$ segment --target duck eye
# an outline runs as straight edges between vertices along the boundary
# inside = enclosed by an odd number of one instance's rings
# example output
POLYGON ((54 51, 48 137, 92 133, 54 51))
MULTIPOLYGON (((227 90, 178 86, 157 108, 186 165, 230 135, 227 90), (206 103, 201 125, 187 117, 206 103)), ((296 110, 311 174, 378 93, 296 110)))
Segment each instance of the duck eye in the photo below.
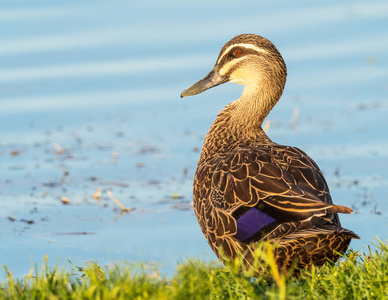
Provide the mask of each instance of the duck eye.
POLYGON ((242 54, 242 50, 240 49, 235 49, 233 52, 234 56, 240 56, 242 54))

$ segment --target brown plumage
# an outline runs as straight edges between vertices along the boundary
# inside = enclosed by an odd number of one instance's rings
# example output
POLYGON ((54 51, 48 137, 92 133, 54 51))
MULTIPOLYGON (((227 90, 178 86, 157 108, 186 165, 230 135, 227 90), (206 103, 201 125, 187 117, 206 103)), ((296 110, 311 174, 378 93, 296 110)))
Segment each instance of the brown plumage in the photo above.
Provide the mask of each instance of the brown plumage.
POLYGON ((200 226, 209 244, 218 257, 223 261, 230 258, 243 257, 248 268, 254 264, 254 252, 260 241, 269 241, 276 245, 274 255, 279 268, 285 272, 294 262, 300 269, 313 265, 320 266, 328 260, 336 261, 341 253, 345 252, 352 238, 359 238, 355 233, 341 227, 337 213, 352 213, 351 208, 333 204, 327 184, 319 168, 311 158, 298 148, 276 144, 269 139, 261 127, 263 121, 282 95, 287 73, 285 63, 275 46, 265 38, 257 35, 245 34, 235 37, 225 44, 212 71, 204 78, 183 92, 182 97, 197 94, 225 82, 233 82, 245 85, 242 95, 238 100, 232 102, 221 111, 212 125, 205 139, 194 180, 194 208, 200 226))

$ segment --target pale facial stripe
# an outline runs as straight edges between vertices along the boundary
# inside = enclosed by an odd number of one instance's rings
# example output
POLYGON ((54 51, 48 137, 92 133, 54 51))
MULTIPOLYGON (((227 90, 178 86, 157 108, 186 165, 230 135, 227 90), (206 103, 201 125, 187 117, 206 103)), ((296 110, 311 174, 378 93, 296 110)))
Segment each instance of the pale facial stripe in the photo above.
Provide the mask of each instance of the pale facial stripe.
POLYGON ((230 61, 222 66, 223 67, 219 69, 219 74, 222 76, 228 73, 229 70, 233 68, 233 66, 237 64, 241 61, 247 58, 243 56, 244 57, 238 58, 236 58, 231 61, 230 61))
POLYGON ((229 53, 230 49, 234 48, 235 47, 240 47, 250 49, 252 49, 258 52, 266 54, 269 54, 269 52, 264 49, 252 44, 249 44, 241 43, 239 44, 233 44, 226 48, 222 54, 219 58, 217 62, 217 64, 222 60, 225 55, 229 53))

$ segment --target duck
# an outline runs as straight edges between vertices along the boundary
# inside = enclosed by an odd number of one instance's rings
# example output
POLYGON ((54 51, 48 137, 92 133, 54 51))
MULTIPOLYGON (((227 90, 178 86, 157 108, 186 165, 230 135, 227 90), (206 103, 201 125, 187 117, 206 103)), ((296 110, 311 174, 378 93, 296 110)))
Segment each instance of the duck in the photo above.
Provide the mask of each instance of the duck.
POLYGON ((328 262, 336 262, 347 250, 352 239, 360 239, 353 231, 342 228, 338 214, 350 214, 353 209, 333 203, 327 182, 317 164, 304 152, 296 147, 277 144, 270 139, 262 128, 263 121, 281 97, 286 83, 287 71, 286 65, 280 53, 271 41, 259 35, 253 34, 241 34, 228 41, 222 48, 212 70, 203 78, 182 92, 181 97, 192 96, 227 82, 231 82, 244 85, 241 97, 225 106, 220 112, 211 126, 204 140, 193 182, 193 206, 199 225, 211 248, 219 259, 224 263, 232 259, 241 259, 246 269, 257 269, 257 257, 255 253, 265 241, 273 246, 273 256, 279 271, 308 269, 313 265, 319 267, 328 262))

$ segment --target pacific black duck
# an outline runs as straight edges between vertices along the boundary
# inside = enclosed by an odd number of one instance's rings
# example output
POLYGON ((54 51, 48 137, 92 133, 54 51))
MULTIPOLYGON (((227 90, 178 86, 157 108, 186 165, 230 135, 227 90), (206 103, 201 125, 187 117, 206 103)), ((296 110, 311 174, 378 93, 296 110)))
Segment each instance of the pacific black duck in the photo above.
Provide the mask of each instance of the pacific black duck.
POLYGON ((254 262, 254 252, 260 241, 269 241, 275 245, 274 255, 279 269, 286 272, 294 263, 297 268, 306 268, 311 265, 321 266, 328 260, 335 261, 346 251, 351 240, 360 238, 354 233, 342 227, 337 213, 352 213, 351 208, 333 204, 325 178, 315 162, 305 153, 298 148, 276 144, 270 140, 261 127, 263 120, 281 97, 285 85, 287 72, 285 62, 275 46, 267 39, 258 35, 243 34, 235 37, 223 46, 214 67, 207 76, 182 92, 181 97, 194 95, 226 82, 232 82, 245 85, 242 95, 238 100, 232 102, 221 111, 212 125, 205 139, 194 180, 193 192, 195 213, 201 228, 209 244, 218 257, 223 261, 230 258, 243 257, 247 266, 252 266, 254 262))

